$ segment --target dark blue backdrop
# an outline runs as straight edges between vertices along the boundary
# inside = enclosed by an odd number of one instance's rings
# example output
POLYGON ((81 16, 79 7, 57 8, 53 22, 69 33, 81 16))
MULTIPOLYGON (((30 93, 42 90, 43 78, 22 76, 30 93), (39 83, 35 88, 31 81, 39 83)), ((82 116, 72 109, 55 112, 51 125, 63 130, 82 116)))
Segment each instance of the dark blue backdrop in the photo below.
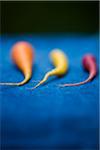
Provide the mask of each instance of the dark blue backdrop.
POLYGON ((87 78, 88 74, 82 67, 81 60, 84 54, 89 52, 95 55, 98 63, 99 55, 98 35, 64 35, 37 35, 19 36, 2 36, 0 50, 1 56, 0 63, 1 77, 0 81, 19 81, 23 79, 23 75, 13 64, 10 58, 10 50, 13 44, 17 41, 23 40, 28 41, 34 46, 35 50, 35 62, 34 62, 32 79, 26 85, 19 87, 1 87, 0 93, 1 97, 0 101, 1 103, 1 139, 2 149, 13 150, 18 149, 22 150, 39 149, 51 149, 82 150, 98 150, 98 118, 99 92, 98 74, 93 81, 87 84, 77 87, 72 87, 60 88, 56 85, 60 83, 66 83, 75 82, 81 81, 87 78), (48 56, 50 51, 54 48, 60 48, 68 55, 69 61, 69 70, 67 74, 63 77, 59 79, 55 77, 50 78, 46 84, 32 91, 25 89, 28 87, 32 87, 37 83, 32 83, 32 80, 41 80, 45 73, 53 68, 53 67, 48 56))

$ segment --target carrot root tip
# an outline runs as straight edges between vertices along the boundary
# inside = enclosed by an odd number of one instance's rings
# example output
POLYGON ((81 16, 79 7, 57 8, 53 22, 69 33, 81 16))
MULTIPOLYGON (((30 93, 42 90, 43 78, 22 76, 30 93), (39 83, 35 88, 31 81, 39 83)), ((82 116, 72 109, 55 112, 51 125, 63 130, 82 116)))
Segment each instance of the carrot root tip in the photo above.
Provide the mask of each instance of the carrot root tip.
POLYGON ((57 85, 60 87, 64 87, 64 85, 62 84, 57 85))
POLYGON ((40 82, 40 80, 32 80, 32 83, 40 82))

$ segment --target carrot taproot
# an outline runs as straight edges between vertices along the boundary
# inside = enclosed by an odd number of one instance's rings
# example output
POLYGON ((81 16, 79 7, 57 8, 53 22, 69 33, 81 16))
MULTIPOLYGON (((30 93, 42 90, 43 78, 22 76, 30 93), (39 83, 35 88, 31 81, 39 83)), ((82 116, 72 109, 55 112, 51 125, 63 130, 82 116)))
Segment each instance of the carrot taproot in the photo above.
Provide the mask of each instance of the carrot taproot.
POLYGON ((34 87, 30 89, 35 89, 36 88, 42 84, 47 81, 47 79, 51 76, 55 76, 53 75, 57 76, 61 76, 65 74, 68 69, 68 60, 66 56, 62 50, 58 49, 53 49, 50 54, 50 58, 55 67, 54 69, 46 73, 44 77, 35 87, 34 87))
POLYGON ((96 60, 94 56, 91 54, 86 54, 83 58, 82 62, 84 69, 86 69, 89 73, 89 77, 84 81, 77 83, 62 84, 60 85, 61 87, 72 86, 78 86, 86 83, 89 82, 96 76, 97 72, 96 60))
POLYGON ((11 57, 13 61, 22 72, 24 75, 24 80, 20 82, 14 83, 0 83, 0 85, 6 85, 19 86, 23 85, 31 78, 32 74, 32 70, 33 56, 34 56, 33 53, 33 49, 31 44, 27 42, 23 41, 19 42, 18 42, 15 44, 14 45, 12 48, 11 53, 11 57))

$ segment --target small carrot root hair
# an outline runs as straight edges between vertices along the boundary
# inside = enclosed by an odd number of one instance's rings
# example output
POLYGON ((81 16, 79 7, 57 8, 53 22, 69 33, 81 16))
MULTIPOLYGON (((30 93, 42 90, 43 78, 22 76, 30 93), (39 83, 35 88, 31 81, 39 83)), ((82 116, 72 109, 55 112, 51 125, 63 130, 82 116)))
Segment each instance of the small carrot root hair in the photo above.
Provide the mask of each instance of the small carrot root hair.
POLYGON ((7 83, 5 82, 3 83, 4 82, 0 83, 0 87, 1 85, 4 86, 21 86, 28 82, 30 80, 31 76, 31 74, 30 74, 26 76, 25 77, 23 81, 14 83, 15 82, 7 82, 7 83))
POLYGON ((62 76, 67 72, 68 68, 68 60, 65 54, 64 54, 62 50, 58 49, 53 49, 55 50, 52 50, 50 54, 50 58, 53 63, 55 67, 54 69, 46 73, 46 75, 44 77, 35 87, 29 89, 33 90, 38 87, 42 84, 45 83, 50 76, 55 76, 53 75, 58 76, 62 76))
POLYGON ((30 44, 27 42, 21 41, 23 42, 18 42, 12 47, 11 56, 11 57, 13 61, 22 72, 23 73, 25 78, 24 79, 23 81, 16 83, 9 83, 11 82, 5 83, 0 83, 0 85, 11 86, 19 86, 23 85, 28 82, 32 75, 32 71, 33 57, 33 49, 31 45, 32 44, 30 44))
POLYGON ((38 87, 47 81, 50 76, 56 75, 56 74, 58 70, 56 69, 52 69, 54 70, 50 71, 47 73, 46 74, 44 77, 35 87, 31 88, 32 90, 38 87))
POLYGON ((89 73, 89 77, 84 81, 77 83, 62 84, 58 85, 61 87, 75 86, 79 86, 91 81, 95 76, 96 76, 97 72, 96 60, 94 56, 90 54, 86 54, 83 58, 82 62, 83 66, 89 73))
POLYGON ((91 81, 92 75, 90 76, 84 81, 77 83, 73 83, 63 84, 59 84, 60 87, 64 87, 73 86, 79 86, 91 81))

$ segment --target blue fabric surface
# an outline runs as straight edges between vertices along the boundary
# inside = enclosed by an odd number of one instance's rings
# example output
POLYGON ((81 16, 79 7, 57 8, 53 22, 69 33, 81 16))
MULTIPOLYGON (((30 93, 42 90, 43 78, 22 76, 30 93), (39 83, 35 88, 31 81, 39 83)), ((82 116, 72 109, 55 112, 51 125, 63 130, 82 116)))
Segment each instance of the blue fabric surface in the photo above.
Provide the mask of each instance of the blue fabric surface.
POLYGON ((81 60, 84 54, 91 53, 95 55, 98 65, 99 59, 98 35, 74 35, 26 35, 18 36, 2 36, 0 46, 1 52, 0 66, 1 74, 0 81, 5 81, 14 82, 21 81, 23 77, 22 73, 14 66, 10 58, 10 51, 13 44, 18 41, 23 40, 28 41, 34 46, 35 50, 35 62, 34 62, 32 79, 26 85, 19 87, 6 87, 4 86, 0 87, 1 103, 1 143, 2 149, 13 149, 13 150, 17 149, 23 150, 46 149, 46 150, 50 149, 83 150, 98 150, 98 128, 99 98, 99 79, 98 74, 93 81, 84 85, 76 87, 72 87, 60 88, 57 85, 61 83, 79 82, 87 78, 89 73, 85 71, 82 66, 81 60), (69 59, 69 71, 63 78, 51 77, 44 85, 32 91, 26 89, 33 86, 38 82, 32 83, 33 80, 38 80, 42 79, 45 73, 53 68, 53 66, 49 58, 49 52, 54 48, 61 48, 67 55, 69 59))

